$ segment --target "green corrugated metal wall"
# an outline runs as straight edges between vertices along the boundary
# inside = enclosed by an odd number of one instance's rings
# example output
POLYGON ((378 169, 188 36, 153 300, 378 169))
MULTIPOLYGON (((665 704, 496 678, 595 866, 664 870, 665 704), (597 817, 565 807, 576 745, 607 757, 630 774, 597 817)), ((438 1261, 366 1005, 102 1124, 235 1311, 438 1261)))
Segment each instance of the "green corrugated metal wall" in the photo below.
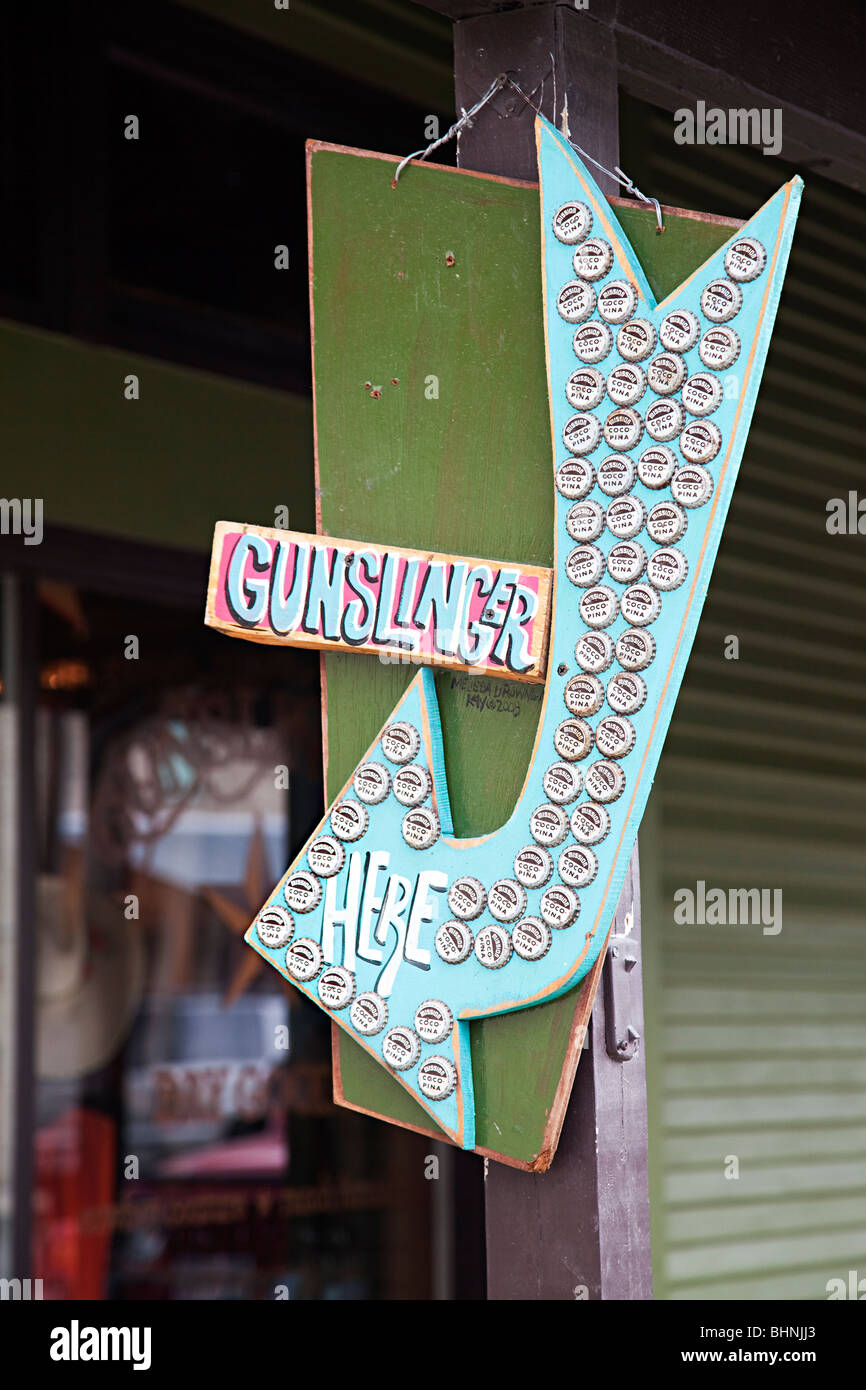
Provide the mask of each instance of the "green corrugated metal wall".
MULTIPOLYGON (((866 198, 801 169, 807 186, 776 331, 744 461, 695 648, 668 739, 642 840, 650 1088, 654 1263, 657 1297, 703 1299, 825 1298, 827 1280, 866 1272, 866 736, 866 536, 828 536, 826 502, 856 489, 866 498, 866 366, 863 349, 866 272, 866 198), (783 889, 783 926, 779 935, 764 935, 761 926, 676 925, 674 893, 701 880, 709 887, 783 889), (739 637, 739 660, 724 659, 726 636, 739 637)), ((789 165, 744 148, 675 146, 672 116, 626 97, 623 102, 622 163, 641 188, 667 203, 746 218, 789 176, 789 165)))

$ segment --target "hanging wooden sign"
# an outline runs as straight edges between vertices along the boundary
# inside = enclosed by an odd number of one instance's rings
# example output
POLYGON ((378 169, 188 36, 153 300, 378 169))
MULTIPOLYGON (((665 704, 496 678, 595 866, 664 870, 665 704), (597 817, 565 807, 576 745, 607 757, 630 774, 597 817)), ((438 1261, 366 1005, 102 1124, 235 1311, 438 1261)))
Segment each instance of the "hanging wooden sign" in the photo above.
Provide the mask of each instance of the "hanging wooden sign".
POLYGON ((545 339, 555 493, 554 576, 546 676, 536 739, 523 787, 504 826, 470 840, 454 836, 434 677, 420 670, 358 762, 317 829, 250 928, 249 944, 313 1000, 411 1095, 449 1137, 468 1148, 476 1141, 469 1023, 556 999, 588 974, 600 958, 690 648, 736 476, 772 329, 802 185, 794 178, 672 294, 658 303, 616 216, 563 136, 539 117, 538 136, 545 339))
POLYGON ((205 623, 228 634, 257 641, 310 647, 322 650, 376 653, 379 659, 487 673, 507 679, 539 682, 544 680, 552 575, 548 569, 380 546, 220 521, 215 530, 205 623))

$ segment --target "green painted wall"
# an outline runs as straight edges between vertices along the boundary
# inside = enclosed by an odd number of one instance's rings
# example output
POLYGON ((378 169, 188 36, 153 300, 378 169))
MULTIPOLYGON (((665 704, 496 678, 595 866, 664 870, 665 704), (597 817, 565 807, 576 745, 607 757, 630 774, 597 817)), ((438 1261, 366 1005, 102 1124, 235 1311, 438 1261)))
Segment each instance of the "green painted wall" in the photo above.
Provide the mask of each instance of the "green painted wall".
POLYGON ((275 506, 288 505, 294 529, 315 530, 311 401, 291 395, 0 321, 0 417, 3 443, 0 495, 43 498, 45 522, 207 552, 216 520, 225 519, 273 525, 275 506), (130 373, 140 377, 140 400, 125 400, 124 381, 130 373))

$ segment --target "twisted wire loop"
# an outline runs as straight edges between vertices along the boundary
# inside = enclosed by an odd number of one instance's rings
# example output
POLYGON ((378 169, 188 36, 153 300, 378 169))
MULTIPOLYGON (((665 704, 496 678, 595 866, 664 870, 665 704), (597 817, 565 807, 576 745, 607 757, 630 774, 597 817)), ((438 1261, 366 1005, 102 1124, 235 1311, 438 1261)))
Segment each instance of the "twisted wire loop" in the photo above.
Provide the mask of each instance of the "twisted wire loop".
POLYGON ((413 160, 423 160, 436 149, 449 141, 463 129, 470 126, 475 116, 510 80, 505 73, 500 73, 495 79, 482 97, 467 112, 465 108, 461 108, 461 115, 443 136, 424 148, 406 156, 398 166, 392 181, 392 188, 396 188, 401 174, 406 165, 413 160))
MULTIPOLYGON (((468 111, 462 107, 460 117, 441 137, 424 148, 407 155, 398 165, 391 183, 392 188, 396 189, 400 176, 407 164, 415 160, 421 161, 472 124, 475 117, 505 86, 509 86, 536 114, 541 114, 540 109, 508 73, 499 73, 487 90, 468 111)), ((631 178, 618 165, 612 170, 597 160, 563 132, 564 137, 581 157, 612 179, 638 200, 655 209, 658 234, 665 231, 659 199, 643 194, 631 178)), ((543 92, 544 78, 540 84, 543 92)))

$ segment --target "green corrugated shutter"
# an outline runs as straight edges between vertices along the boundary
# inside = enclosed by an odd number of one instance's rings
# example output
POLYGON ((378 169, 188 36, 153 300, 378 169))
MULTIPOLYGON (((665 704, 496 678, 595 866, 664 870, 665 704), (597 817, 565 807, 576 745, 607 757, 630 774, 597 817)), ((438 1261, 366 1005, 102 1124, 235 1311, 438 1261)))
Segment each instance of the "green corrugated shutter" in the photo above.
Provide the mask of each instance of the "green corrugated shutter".
MULTIPOLYGON (((866 536, 828 536, 826 503, 856 488, 866 498, 866 361, 862 318, 866 307, 866 198, 802 169, 807 186, 776 331, 747 449, 695 648, 666 745, 642 841, 645 935, 649 954, 647 1014, 656 1293, 668 1298, 825 1298, 827 1280, 866 1273, 866 760, 866 536), (710 887, 783 889, 783 926, 780 935, 764 935, 761 926, 676 926, 673 893, 702 880, 710 887), (725 660, 726 636, 739 638, 740 660, 725 660), (738 1179, 724 1177, 732 1155, 740 1162, 738 1179)), ((642 188, 669 203, 747 218, 789 174, 788 166, 751 149, 675 146, 672 116, 627 98, 623 101, 623 165, 642 188)))

